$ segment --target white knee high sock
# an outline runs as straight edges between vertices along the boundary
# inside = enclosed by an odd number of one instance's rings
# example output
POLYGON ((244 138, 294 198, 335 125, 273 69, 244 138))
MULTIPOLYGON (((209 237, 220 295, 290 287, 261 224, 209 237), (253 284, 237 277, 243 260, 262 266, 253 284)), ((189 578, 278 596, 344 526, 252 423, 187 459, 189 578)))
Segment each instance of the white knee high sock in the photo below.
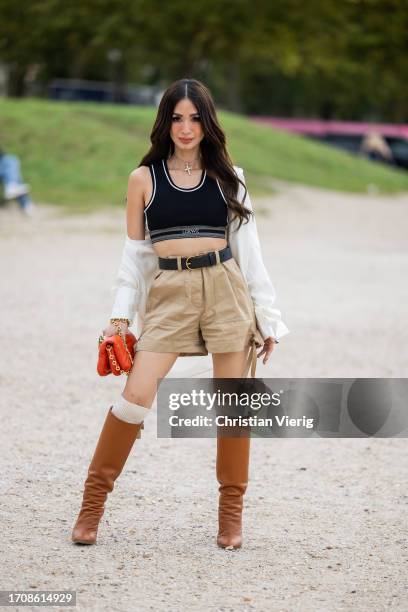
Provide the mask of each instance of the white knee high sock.
POLYGON ((118 418, 126 422, 134 424, 138 424, 144 421, 144 419, 150 411, 150 409, 135 403, 130 402, 121 396, 119 400, 112 404, 112 413, 118 418))

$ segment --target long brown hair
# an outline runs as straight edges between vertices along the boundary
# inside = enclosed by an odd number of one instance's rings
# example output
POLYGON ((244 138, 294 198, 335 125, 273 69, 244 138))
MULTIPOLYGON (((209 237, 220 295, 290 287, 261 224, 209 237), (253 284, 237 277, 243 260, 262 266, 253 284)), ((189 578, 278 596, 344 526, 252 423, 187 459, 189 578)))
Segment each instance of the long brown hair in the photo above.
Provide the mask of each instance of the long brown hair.
POLYGON ((233 164, 226 148, 226 137, 218 121, 214 102, 210 91, 203 83, 194 79, 184 78, 174 82, 165 90, 159 105, 157 115, 150 137, 152 145, 150 149, 140 162, 139 166, 151 164, 169 156, 174 153, 174 143, 170 136, 174 108, 181 99, 189 98, 196 108, 200 116, 204 136, 200 143, 200 148, 203 165, 209 175, 218 179, 229 208, 235 213, 231 219, 239 218, 238 230, 245 219, 248 223, 252 211, 243 205, 247 191, 245 183, 238 178, 233 168, 233 164), (237 199, 239 184, 244 187, 244 196, 241 204, 237 199))

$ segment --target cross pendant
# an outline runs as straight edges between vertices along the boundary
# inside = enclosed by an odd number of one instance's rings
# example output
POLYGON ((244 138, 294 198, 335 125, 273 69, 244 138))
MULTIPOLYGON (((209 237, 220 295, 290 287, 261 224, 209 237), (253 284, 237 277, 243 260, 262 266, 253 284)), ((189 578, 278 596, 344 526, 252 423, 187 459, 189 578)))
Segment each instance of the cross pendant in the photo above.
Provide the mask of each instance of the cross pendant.
POLYGON ((185 172, 188 172, 189 175, 191 175, 192 166, 187 162, 185 162, 185 172))

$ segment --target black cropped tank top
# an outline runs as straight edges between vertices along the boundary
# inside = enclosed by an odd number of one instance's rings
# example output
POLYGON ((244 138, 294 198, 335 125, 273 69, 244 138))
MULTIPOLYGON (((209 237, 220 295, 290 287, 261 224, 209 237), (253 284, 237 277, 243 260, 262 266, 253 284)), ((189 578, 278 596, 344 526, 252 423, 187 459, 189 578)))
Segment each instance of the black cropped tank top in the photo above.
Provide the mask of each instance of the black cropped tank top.
POLYGON ((228 226, 228 206, 218 180, 207 175, 207 171, 203 168, 200 181, 195 187, 187 188, 178 187, 172 180, 168 169, 166 160, 162 159, 149 165, 153 186, 152 195, 144 210, 146 224, 152 243, 164 240, 191 237, 218 237, 225 238, 228 226))

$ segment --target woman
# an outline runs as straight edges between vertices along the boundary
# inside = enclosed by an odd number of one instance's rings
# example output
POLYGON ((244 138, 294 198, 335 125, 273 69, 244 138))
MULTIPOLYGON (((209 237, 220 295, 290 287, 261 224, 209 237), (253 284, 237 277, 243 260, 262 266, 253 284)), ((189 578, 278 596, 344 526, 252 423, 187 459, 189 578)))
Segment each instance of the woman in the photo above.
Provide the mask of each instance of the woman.
MULTIPOLYGON (((86 479, 82 507, 71 535, 75 543, 94 544, 105 501, 124 465, 157 393, 157 380, 166 376, 179 356, 212 354, 214 378, 246 377, 250 365, 254 377, 257 357, 263 356, 266 363, 280 337, 290 332, 273 305, 275 292, 263 263, 251 203, 246 189, 242 169, 233 166, 226 149, 225 136, 218 122, 211 94, 203 84, 193 79, 182 79, 172 84, 163 95, 151 136, 152 147, 129 177, 127 196, 127 234, 116 286, 117 290, 110 323, 103 333, 110 336, 119 326, 125 333, 137 311, 139 328, 134 362, 121 397, 109 409, 86 479), (256 346, 263 349, 256 355, 256 346)), ((219 525, 217 544, 223 548, 239 548, 242 544, 242 519, 243 497, 247 487, 250 437, 243 430, 234 430, 234 437, 217 437, 217 477, 219 484, 219 525)))

